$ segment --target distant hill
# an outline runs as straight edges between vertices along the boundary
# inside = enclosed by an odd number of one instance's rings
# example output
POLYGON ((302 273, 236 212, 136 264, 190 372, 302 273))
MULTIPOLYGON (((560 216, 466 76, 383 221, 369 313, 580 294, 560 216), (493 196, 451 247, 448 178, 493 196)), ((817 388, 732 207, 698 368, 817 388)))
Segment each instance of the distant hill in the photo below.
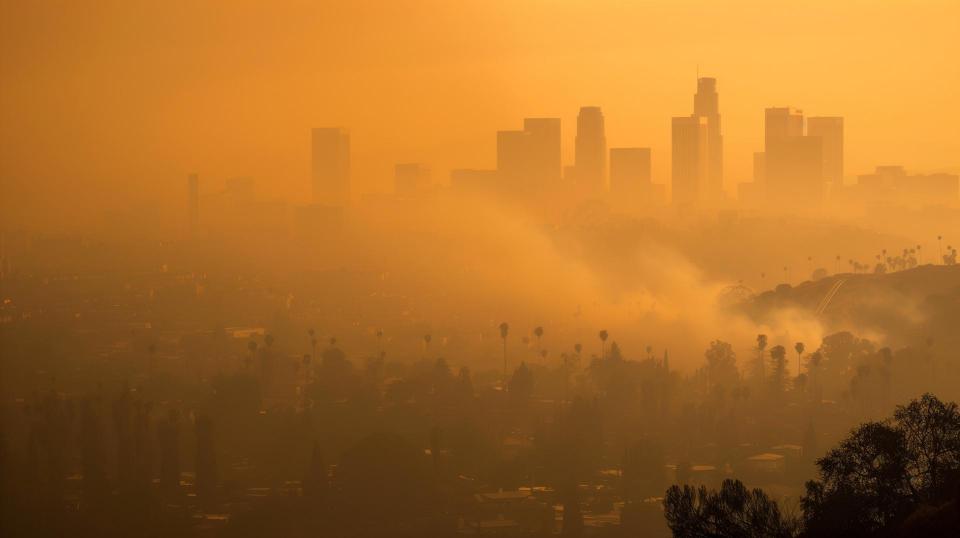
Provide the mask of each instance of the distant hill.
POLYGON ((931 338, 953 324, 957 325, 953 332, 960 333, 960 287, 960 266, 925 265, 913 269, 883 274, 863 274, 843 273, 803 283, 797 286, 781 285, 773 290, 758 294, 740 304, 738 308, 760 323, 773 311, 786 308, 800 309, 818 317, 828 332, 847 330, 863 335, 880 334, 893 345, 905 345, 931 338))

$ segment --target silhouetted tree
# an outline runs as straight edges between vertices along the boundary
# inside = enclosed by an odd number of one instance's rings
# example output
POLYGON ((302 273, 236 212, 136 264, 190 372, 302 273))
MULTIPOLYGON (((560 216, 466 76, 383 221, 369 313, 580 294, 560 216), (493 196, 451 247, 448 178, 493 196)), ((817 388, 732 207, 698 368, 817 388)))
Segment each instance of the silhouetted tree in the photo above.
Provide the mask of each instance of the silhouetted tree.
POLYGON ((937 504, 953 495, 960 476, 960 415, 956 403, 945 403, 930 394, 925 394, 920 398, 896 409, 892 420, 863 423, 846 439, 817 462, 820 469, 820 480, 808 482, 802 504, 807 534, 811 536, 870 536, 895 528, 920 506, 937 504))
POLYGON ((709 490, 704 486, 697 487, 673 485, 667 490, 664 500, 664 513, 674 538, 705 538, 728 537, 759 538, 788 538, 797 535, 798 529, 796 522, 784 516, 775 502, 759 489, 748 490, 739 480, 725 479, 719 491, 709 490))
POLYGON ((601 360, 605 359, 605 343, 609 335, 606 330, 602 330, 598 332, 598 336, 601 341, 601 360))
POLYGON ((767 344, 767 336, 764 334, 758 334, 756 339, 757 343, 758 357, 754 370, 754 376, 761 384, 765 378, 765 361, 764 354, 767 344))
POLYGON ((534 383, 533 374, 523 361, 521 364, 514 372, 509 383, 509 389, 511 400, 518 404, 524 404, 529 401, 530 397, 532 396, 534 383))
POLYGON ((772 367, 770 381, 775 393, 782 392, 786 384, 787 379, 786 368, 786 350, 782 345, 778 345, 771 348, 770 353, 772 367))
POLYGON ((798 356, 798 376, 802 370, 801 363, 801 359, 802 355, 805 350, 805 345, 801 342, 796 342, 794 348, 798 356))
POLYGON ((708 380, 711 386, 732 388, 738 380, 738 373, 736 365, 736 356, 731 344, 718 340, 712 342, 704 354, 706 361, 706 372, 708 380))

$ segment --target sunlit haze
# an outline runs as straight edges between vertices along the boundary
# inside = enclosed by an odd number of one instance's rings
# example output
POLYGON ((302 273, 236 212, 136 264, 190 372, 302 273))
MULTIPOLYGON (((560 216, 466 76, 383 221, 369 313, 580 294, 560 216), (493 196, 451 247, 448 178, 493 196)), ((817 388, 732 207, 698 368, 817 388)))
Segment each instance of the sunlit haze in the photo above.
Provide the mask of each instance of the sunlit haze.
POLYGON ((955 0, 657 1, 353 0, 297 1, 0 1, 0 536, 673 536, 678 537, 951 536, 960 523, 960 312, 960 3, 955 0))

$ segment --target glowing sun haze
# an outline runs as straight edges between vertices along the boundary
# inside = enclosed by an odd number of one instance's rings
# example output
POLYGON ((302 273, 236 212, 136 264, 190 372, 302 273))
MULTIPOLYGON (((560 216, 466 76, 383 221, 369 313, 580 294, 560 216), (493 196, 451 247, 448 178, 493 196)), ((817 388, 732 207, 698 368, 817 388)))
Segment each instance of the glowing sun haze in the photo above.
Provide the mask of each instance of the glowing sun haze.
POLYGON ((669 117, 690 113, 696 73, 717 77, 726 146, 726 187, 750 178, 751 153, 762 148, 763 107, 791 105, 810 115, 842 115, 846 118, 847 176, 868 172, 876 164, 902 164, 915 171, 960 167, 960 109, 955 105, 960 76, 957 35, 960 5, 957 1, 752 1, 554 2, 450 1, 202 2, 24 2, 3 0, 0 15, 0 172, 6 208, 23 212, 52 207, 77 211, 128 196, 180 195, 184 174, 194 170, 211 179, 249 174, 267 192, 305 202, 309 193, 309 128, 340 124, 352 129, 355 192, 387 190, 394 162, 427 162, 442 182, 451 167, 493 167, 496 130, 520 127, 523 117, 562 117, 565 162, 571 162, 575 116, 580 105, 603 106, 609 146, 651 146, 655 182, 669 179, 669 117), (115 194, 105 201, 103 188, 115 194))

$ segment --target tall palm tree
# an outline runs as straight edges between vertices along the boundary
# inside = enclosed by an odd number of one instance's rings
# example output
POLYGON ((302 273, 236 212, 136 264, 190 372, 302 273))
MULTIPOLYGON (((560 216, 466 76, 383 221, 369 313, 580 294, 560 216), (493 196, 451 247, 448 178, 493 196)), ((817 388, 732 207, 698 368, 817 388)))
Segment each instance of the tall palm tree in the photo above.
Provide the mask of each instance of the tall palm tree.
POLYGON ((509 331, 509 326, 506 322, 502 322, 499 326, 500 335, 502 340, 503 346, 503 384, 504 390, 506 390, 507 380, 507 338, 509 331))
POLYGON ((377 329, 376 334, 376 335, 378 342, 378 352, 381 356, 383 353, 383 348, 382 344, 383 330, 381 329, 377 329))
POLYGON ((938 242, 939 262, 940 263, 942 263, 942 235, 938 235, 937 238, 938 242))
POLYGON ((608 338, 608 333, 605 329, 598 332, 598 336, 601 341, 602 348, 601 353, 601 360, 605 359, 605 343, 608 338))
POLYGON ((764 351, 767 345, 767 336, 764 334, 757 334, 757 346, 759 353, 758 363, 759 365, 759 373, 761 381, 765 378, 764 351))
POLYGON ((310 338, 311 350, 311 355, 313 359, 316 359, 316 352, 317 340, 315 336, 315 330, 312 328, 308 329, 308 334, 310 338))
POLYGON ((544 330, 542 326, 537 326, 534 330, 533 332, 537 339, 538 343, 538 349, 541 348, 541 343, 542 337, 544 333, 544 330))
POLYGON ((798 355, 798 377, 801 372, 801 357, 805 349, 805 345, 801 342, 797 342, 794 348, 798 355))
POLYGON ((432 340, 432 336, 429 334, 425 334, 427 335, 424 335, 423 339, 425 346, 425 354, 429 356, 429 347, 432 340))

